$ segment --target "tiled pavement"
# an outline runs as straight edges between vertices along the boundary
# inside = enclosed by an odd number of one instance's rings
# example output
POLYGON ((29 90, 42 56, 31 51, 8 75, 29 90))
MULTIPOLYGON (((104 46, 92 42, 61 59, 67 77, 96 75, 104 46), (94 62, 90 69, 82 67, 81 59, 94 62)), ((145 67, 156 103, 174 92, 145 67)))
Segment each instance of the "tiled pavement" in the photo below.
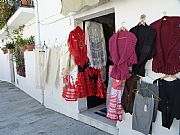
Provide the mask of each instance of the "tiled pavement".
POLYGON ((34 99, 29 96, 10 83, 0 81, 0 135, 109 135, 109 134, 92 127, 80 122, 53 111, 44 107, 34 99))

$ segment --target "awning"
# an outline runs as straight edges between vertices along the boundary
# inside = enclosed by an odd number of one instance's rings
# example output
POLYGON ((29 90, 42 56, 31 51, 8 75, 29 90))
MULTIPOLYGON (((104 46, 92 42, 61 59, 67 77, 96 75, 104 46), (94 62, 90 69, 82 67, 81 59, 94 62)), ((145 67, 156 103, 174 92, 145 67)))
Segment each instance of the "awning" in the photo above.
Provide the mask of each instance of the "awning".
POLYGON ((85 8, 90 7, 94 6, 92 7, 98 6, 105 3, 109 1, 110 0, 61 0, 62 10, 61 8, 61 13, 66 16, 67 15, 71 12, 76 12, 80 11, 85 8))

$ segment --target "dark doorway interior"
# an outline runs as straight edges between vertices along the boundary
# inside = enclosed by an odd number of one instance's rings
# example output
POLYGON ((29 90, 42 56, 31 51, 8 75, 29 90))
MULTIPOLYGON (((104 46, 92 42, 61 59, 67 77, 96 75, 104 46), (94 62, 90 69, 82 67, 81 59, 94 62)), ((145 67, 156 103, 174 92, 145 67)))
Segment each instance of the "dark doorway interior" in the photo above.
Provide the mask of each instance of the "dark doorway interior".
MULTIPOLYGON (((109 49, 108 45, 109 39, 113 34, 115 31, 115 14, 113 13, 106 15, 95 18, 89 20, 85 20, 87 21, 92 21, 100 23, 103 25, 103 29, 105 38, 106 44, 107 57, 109 58, 109 49)), ((106 102, 106 99, 103 99, 93 96, 89 97, 87 97, 87 106, 88 108, 92 108, 102 104, 106 102)), ((108 85, 108 77, 109 69, 109 65, 112 65, 112 62, 108 59, 106 67, 107 75, 106 85, 108 85)), ((85 27, 85 21, 83 23, 84 29, 85 27)))

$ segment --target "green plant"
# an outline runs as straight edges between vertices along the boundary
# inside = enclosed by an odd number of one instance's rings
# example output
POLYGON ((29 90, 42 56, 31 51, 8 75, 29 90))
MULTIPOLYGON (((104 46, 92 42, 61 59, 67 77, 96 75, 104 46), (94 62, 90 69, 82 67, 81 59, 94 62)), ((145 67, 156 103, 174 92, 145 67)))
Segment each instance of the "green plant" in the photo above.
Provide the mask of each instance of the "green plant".
POLYGON ((13 30, 13 38, 15 41, 21 38, 23 38, 23 32, 25 25, 21 25, 23 26, 19 26, 19 28, 15 30, 13 30))
POLYGON ((11 8, 9 4, 8 5, 8 1, 4 2, 3 0, 0 0, 0 29, 1 29, 6 25, 7 21, 9 18, 11 14, 11 8))
POLYGON ((4 54, 8 52, 7 48, 6 47, 2 47, 1 50, 2 50, 4 54))
POLYGON ((16 45, 23 46, 25 46, 27 44, 27 40, 22 38, 20 38, 16 40, 16 45))
POLYGON ((6 46, 7 49, 14 49, 15 48, 15 44, 12 40, 11 42, 7 42, 5 46, 6 46))
POLYGON ((34 36, 31 35, 30 37, 26 39, 26 43, 29 45, 35 45, 35 40, 34 36))
POLYGON ((13 61, 15 61, 16 65, 17 74, 21 75, 19 76, 24 76, 25 77, 26 76, 25 71, 25 66, 24 57, 24 53, 21 52, 19 46, 16 46, 15 48, 15 52, 13 56, 13 61))

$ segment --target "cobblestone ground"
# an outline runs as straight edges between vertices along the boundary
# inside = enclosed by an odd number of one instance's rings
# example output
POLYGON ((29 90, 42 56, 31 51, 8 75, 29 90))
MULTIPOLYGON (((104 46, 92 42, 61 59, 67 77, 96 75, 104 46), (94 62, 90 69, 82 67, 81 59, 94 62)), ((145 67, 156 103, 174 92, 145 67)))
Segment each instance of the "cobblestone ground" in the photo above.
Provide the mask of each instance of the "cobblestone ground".
POLYGON ((109 134, 80 122, 53 111, 44 107, 34 99, 29 96, 10 83, 0 81, 0 135, 109 135, 109 134))

